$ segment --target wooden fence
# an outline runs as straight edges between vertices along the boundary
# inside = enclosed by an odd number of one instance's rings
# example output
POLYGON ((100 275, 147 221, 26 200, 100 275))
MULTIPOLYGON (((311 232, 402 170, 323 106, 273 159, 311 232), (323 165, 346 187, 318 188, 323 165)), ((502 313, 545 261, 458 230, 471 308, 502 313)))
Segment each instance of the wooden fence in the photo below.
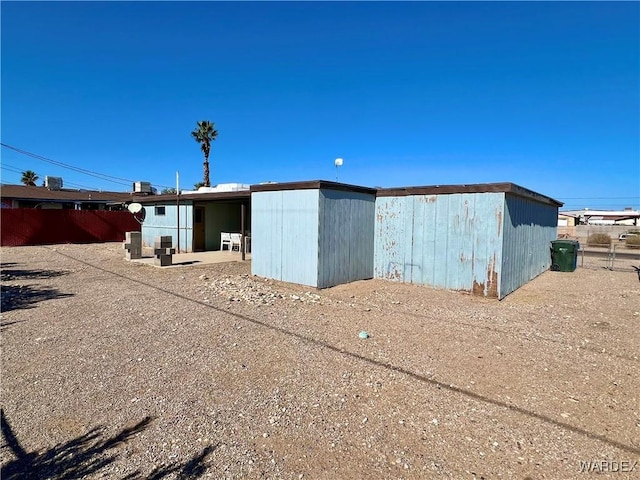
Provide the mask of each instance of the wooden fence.
POLYGON ((123 241, 127 231, 141 231, 141 226, 128 211, 112 211, 33 209, 4 209, 0 210, 0 246, 17 246, 74 243, 93 243, 123 241))

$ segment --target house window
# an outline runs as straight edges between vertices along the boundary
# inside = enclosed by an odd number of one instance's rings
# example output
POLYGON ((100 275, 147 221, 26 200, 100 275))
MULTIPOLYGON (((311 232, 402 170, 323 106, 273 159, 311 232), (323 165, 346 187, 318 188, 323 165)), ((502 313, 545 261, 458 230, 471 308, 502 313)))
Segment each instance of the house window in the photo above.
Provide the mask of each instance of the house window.
POLYGON ((165 210, 165 206, 155 206, 155 215, 158 216, 163 216, 166 214, 165 210))

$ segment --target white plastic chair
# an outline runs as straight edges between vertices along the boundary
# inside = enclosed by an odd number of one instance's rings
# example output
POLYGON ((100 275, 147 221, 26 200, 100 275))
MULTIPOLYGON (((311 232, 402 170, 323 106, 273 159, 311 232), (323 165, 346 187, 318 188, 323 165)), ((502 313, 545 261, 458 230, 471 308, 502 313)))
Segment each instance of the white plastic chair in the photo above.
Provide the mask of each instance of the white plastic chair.
POLYGON ((221 232, 221 237, 220 250, 223 251, 226 244, 228 250, 232 250, 232 238, 230 233, 225 232, 221 232))
POLYGON ((231 245, 230 249, 233 251, 237 246, 237 251, 241 251, 241 234, 239 233, 232 233, 230 234, 231 240, 231 245))

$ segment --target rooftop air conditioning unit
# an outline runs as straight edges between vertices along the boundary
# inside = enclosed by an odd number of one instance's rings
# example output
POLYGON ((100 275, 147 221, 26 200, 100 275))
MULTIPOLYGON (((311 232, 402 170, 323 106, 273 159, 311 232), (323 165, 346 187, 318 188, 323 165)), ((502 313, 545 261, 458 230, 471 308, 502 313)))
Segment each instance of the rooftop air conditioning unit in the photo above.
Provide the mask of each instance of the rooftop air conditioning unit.
POLYGON ((143 193, 148 194, 152 193, 152 189, 151 184, 150 182, 134 182, 133 187, 133 192, 136 193, 143 193))
POLYGON ((63 187, 63 181, 62 177, 45 176, 45 187, 49 189, 50 190, 61 190, 63 187))

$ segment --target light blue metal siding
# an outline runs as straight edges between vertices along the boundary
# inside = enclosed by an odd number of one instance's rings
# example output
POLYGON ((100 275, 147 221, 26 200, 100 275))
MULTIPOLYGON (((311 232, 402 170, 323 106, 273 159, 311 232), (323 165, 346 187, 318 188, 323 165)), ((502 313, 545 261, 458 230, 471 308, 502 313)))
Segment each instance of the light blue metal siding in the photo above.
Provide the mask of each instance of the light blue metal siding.
POLYGON ((282 229, 282 192, 277 192, 257 192, 251 194, 251 207, 252 213, 251 217, 252 251, 252 274, 268 278, 281 279, 281 242, 280 238, 282 229))
POLYGON ((317 288, 324 288, 357 280, 373 278, 374 224, 375 198, 373 194, 323 189, 320 192, 319 213, 318 217, 319 225, 319 246, 318 277, 317 288))
POLYGON ((374 269, 374 277, 428 285, 447 289, 471 291, 487 296, 497 296, 497 287, 501 254, 502 216, 504 193, 482 193, 478 194, 417 195, 399 197, 380 197, 376 199, 374 269))
POLYGON ((280 191, 252 192, 251 226, 252 244, 252 273, 259 276, 316 287, 317 283, 318 253, 318 216, 319 190, 286 190, 280 191))
MULTIPOLYGON (((153 247, 157 237, 162 236, 172 236, 173 247, 177 248, 177 207, 175 203, 170 204, 144 204, 145 219, 142 225, 142 242, 144 247, 153 247), (165 208, 165 215, 156 215, 156 206, 161 206, 165 208)), ((180 203, 180 250, 184 252, 192 252, 193 224, 193 209, 191 203, 180 203)))
POLYGON ((557 223, 558 207, 507 194, 504 222, 504 231, 502 269, 499 297, 501 298, 515 290, 548 269, 551 263, 550 250, 550 242, 557 238, 557 223))

